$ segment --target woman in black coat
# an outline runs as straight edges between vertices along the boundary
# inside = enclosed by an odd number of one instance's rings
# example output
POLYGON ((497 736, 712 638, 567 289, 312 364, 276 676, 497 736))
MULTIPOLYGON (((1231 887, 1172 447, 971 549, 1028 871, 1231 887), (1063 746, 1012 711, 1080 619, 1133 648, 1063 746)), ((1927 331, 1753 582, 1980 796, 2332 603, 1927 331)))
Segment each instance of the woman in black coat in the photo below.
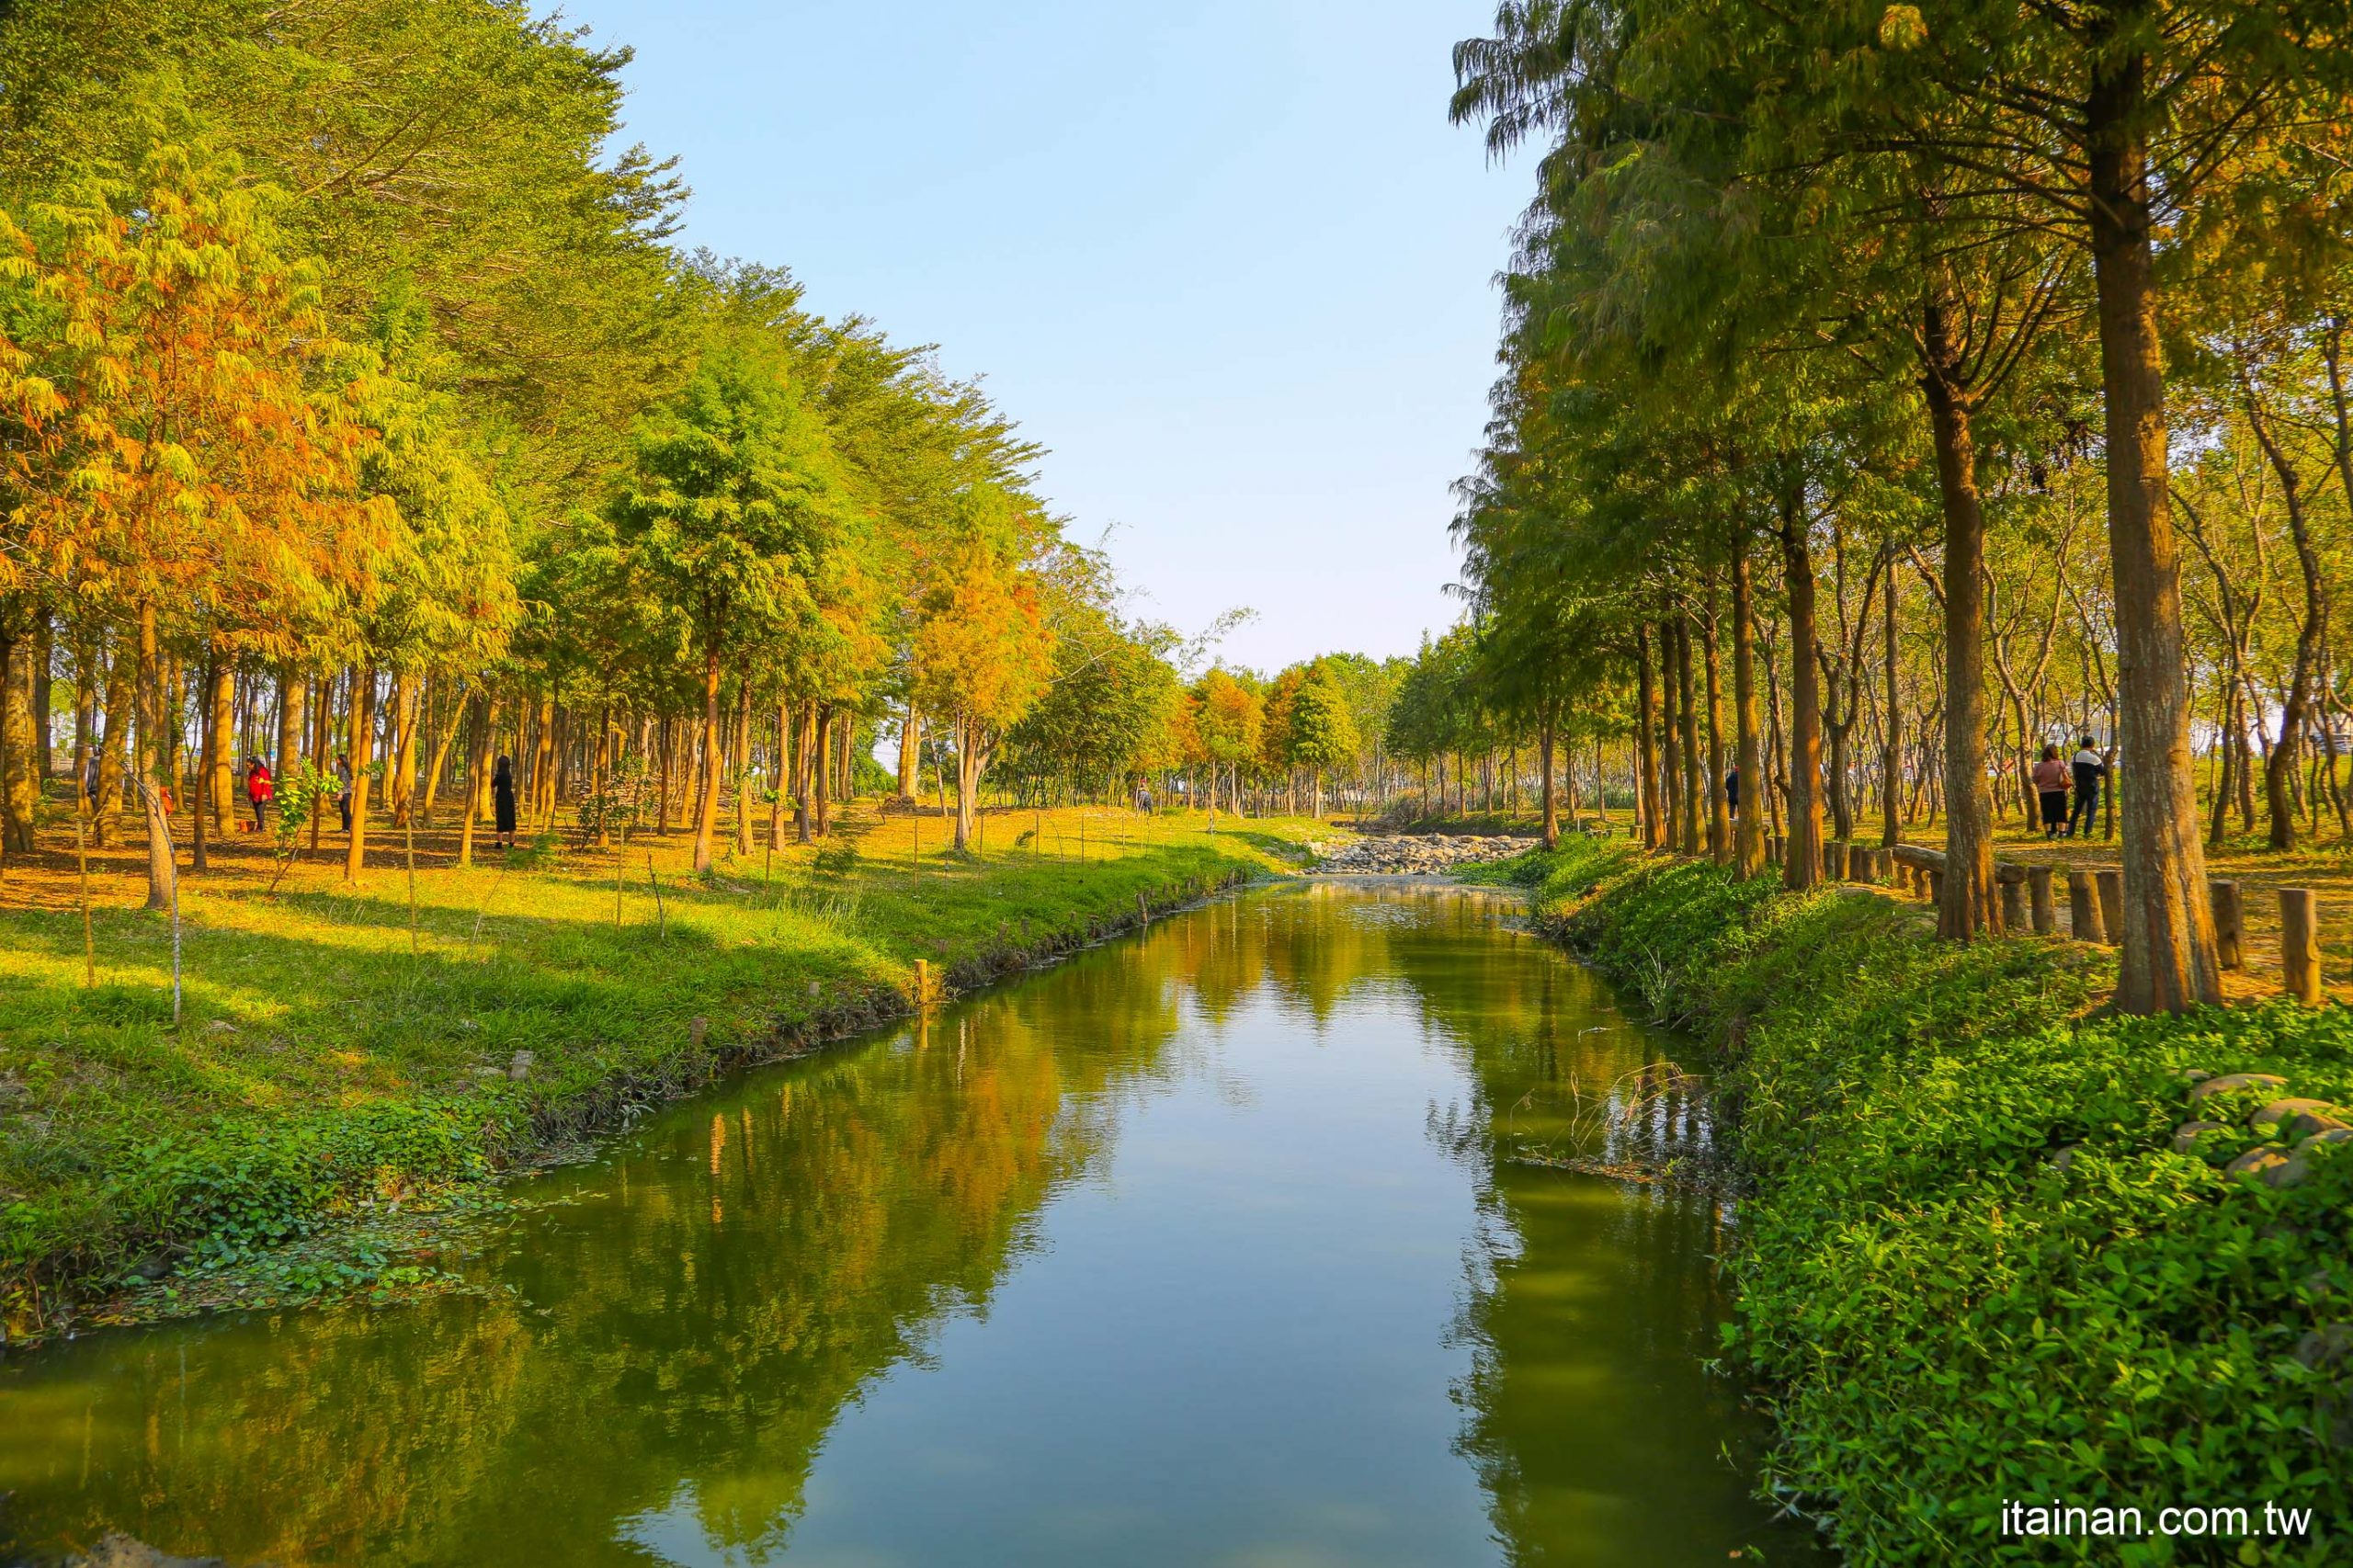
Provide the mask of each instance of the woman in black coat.
POLYGON ((492 785, 495 828, 501 848, 513 849, 517 824, 517 806, 510 758, 502 754, 496 760, 492 785))

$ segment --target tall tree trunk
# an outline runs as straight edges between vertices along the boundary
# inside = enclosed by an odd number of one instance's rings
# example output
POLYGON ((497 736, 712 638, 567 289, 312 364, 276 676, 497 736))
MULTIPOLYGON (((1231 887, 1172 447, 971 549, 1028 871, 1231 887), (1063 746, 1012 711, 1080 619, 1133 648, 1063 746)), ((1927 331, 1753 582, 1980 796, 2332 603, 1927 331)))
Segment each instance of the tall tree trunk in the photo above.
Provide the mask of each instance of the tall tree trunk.
POLYGON ((660 721, 658 733, 659 775, 657 791, 656 835, 666 835, 668 830, 675 742, 673 718, 665 714, 660 721))
POLYGON ((733 727, 733 767, 735 788, 735 836, 737 856, 748 857, 751 846, 750 816, 750 765, 752 701, 749 676, 739 680, 738 710, 733 727))
POLYGON ((919 789, 921 738, 921 721, 914 698, 910 694, 904 710, 897 768, 899 799, 907 802, 915 800, 919 789))
POLYGON ((1923 389, 1929 410, 1946 538, 1943 580, 1946 688, 1945 778, 1948 806, 1946 863, 1938 916, 1939 935, 1962 941, 2000 926, 1994 862, 1992 804, 1985 780, 1984 646, 1984 528, 1969 405, 1953 384, 1961 356, 1941 302, 1932 298, 1923 312, 1923 389))
POLYGON ((374 749, 376 675, 371 669, 357 665, 352 672, 347 735, 351 769, 351 825, 347 850, 345 881, 356 884, 363 869, 372 753, 374 749))
POLYGON ((99 748, 97 795, 94 802, 96 843, 109 847, 118 841, 125 801, 126 771, 137 765, 128 746, 140 701, 140 663, 136 642, 118 635, 109 663, 105 690, 105 736, 99 748))
POLYGON ((199 726, 195 767, 189 775, 193 789, 190 817, 192 873, 210 870, 210 843, 221 833, 227 790, 220 785, 221 756, 227 708, 222 672, 217 651, 208 649, 207 659, 199 675, 197 686, 197 720, 199 726))
POLYGON ((206 716, 202 762, 206 782, 204 790, 212 833, 216 837, 233 830, 235 820, 235 779, 233 682, 229 658, 224 651, 216 647, 210 654, 205 671, 206 716))
POLYGON ((32 718, 32 638, 0 631, 0 848, 11 855, 28 855, 32 852, 38 795, 38 743, 32 718))
POLYGON ((414 807, 416 744, 423 707, 420 677, 408 668, 395 671, 388 742, 386 804, 390 813, 390 825, 398 829, 409 825, 414 807))
POLYGON ((835 716, 834 703, 826 702, 819 704, 810 760, 811 784, 811 808, 813 830, 819 838, 827 835, 831 827, 830 765, 835 716))
POLYGON ((1553 715, 1549 706, 1539 722, 1539 755, 1540 778, 1541 842, 1547 849, 1557 846, 1559 836, 1559 822, 1555 794, 1554 762, 1555 737, 1553 715))
POLYGON ((170 762, 165 743, 165 694, 155 612, 152 602, 143 602, 139 608, 136 676, 138 790, 146 824, 149 883, 145 907, 159 912, 172 908, 176 898, 176 867, 169 832, 170 762))
MULTIPOLYGON (((316 683, 312 746, 312 757, 323 771, 332 773, 332 738, 335 707, 335 676, 326 674, 316 683)), ((313 807, 310 819, 309 847, 314 855, 321 847, 327 801, 323 801, 313 807)))
POLYGON ((1747 541, 1744 538, 1735 549, 1732 571, 1735 760, 1742 793, 1740 812, 1734 826, 1734 863, 1739 876, 1745 879, 1759 874, 1764 865, 1761 808, 1768 792, 1761 764, 1759 715, 1755 669, 1756 623, 1751 564, 1747 541))
POLYGON ((969 852, 972 844, 975 807, 982 768, 978 741, 972 722, 960 711, 953 720, 953 734, 957 756, 957 798, 953 847, 960 853, 969 852))
POLYGON ((2234 742, 2234 729, 2237 722, 2235 685, 2226 671, 2220 684, 2216 754, 2217 769, 2211 803, 2208 841, 2210 848, 2218 850, 2224 845, 2237 748, 2234 742))
POLYGON ((162 689, 165 705, 161 713, 162 729, 159 737, 175 807, 193 800, 186 774, 188 756, 183 730, 188 694, 182 660, 176 652, 165 647, 158 649, 163 672, 162 689))
POLYGON ((485 693, 476 696, 474 720, 469 740, 466 803, 461 821, 459 857, 460 866, 472 866, 476 824, 482 813, 483 785, 490 776, 489 760, 498 717, 499 704, 495 697, 485 693))
POLYGON ((551 823, 557 796, 555 764, 559 711, 556 694, 552 688, 541 698, 536 721, 530 792, 530 819, 536 830, 542 830, 551 823))
POLYGON ((2167 439, 2154 262, 2146 134, 2154 109, 2146 94, 2147 59, 2140 47, 2115 48, 2116 38, 2143 25, 2145 3, 2111 9, 2095 51, 2085 119, 2090 220, 2105 403, 2108 509, 2119 661, 2119 745, 2131 778, 2121 790, 2124 904, 2117 1006, 2129 1014, 2176 1011, 2220 997, 2219 971, 2200 835, 2191 762, 2177 549, 2168 509, 2167 439))
POLYGON ((1633 719, 1634 816, 1643 826, 1643 848, 1654 851, 1665 841, 1659 817, 1659 684, 1652 674, 1650 656, 1650 626, 1635 620, 1633 650, 1635 656, 1635 715, 1633 719))
POLYGON ((709 872, 714 865, 714 842, 719 803, 719 784, 721 773, 719 710, 722 672, 719 648, 714 644, 706 653, 700 745, 703 761, 698 798, 692 866, 696 872, 709 872))
POLYGON ((1659 641, 1663 684, 1660 721, 1661 805, 1661 847, 1677 854, 1683 850, 1681 798, 1684 779, 1683 753, 1679 718, 1681 700, 1674 621, 1670 619, 1659 623, 1659 641))
POLYGON ((279 668, 280 701, 275 744, 276 754, 272 766, 277 774, 289 777, 300 762, 306 725, 311 683, 307 676, 297 674, 290 665, 279 668))
POLYGON ((1644 849, 1655 851, 1664 846, 1664 825, 1660 799, 1657 747, 1658 701, 1649 627, 1644 623, 1636 624, 1638 674, 1636 731, 1638 812, 1644 849))
POLYGON ((1699 699, 1692 653, 1689 616, 1678 615, 1675 622, 1675 649, 1679 707, 1677 716, 1682 767, 1680 809, 1678 814, 1678 850, 1688 856, 1697 857, 1701 851, 1701 803, 1704 789, 1700 776, 1703 763, 1699 748, 1698 726, 1699 699))
POLYGON ((2288 687, 2282 702, 2279 737, 2267 762, 2265 783, 2269 819, 2268 847, 2282 852, 2294 848, 2295 829, 2289 788, 2313 707, 2313 683, 2325 641, 2330 598, 2312 536, 2301 475, 2278 442, 2250 376, 2242 364, 2239 380, 2248 423, 2278 480, 2301 571, 2305 603, 2288 687))
POLYGON ((792 766, 795 804, 795 832, 798 842, 804 845, 813 842, 814 827, 810 791, 811 758, 817 733, 817 704, 813 701, 803 706, 796 733, 797 740, 792 766))
POLYGON ((1898 684, 1898 609, 1899 580, 1891 542, 1884 569, 1883 627, 1883 696, 1884 710, 1881 793, 1882 819, 1881 846, 1892 848, 1902 841, 1901 800, 1902 727, 1898 684))
POLYGON ((775 784, 770 797, 768 826, 769 847, 773 850, 785 849, 784 802, 791 792, 790 759, 792 730, 791 711, 789 699, 780 696, 777 703, 776 724, 775 784))
POLYGON ((430 826, 450 753, 461 729, 461 719, 471 701, 461 680, 448 722, 442 728, 425 774, 419 813, 420 825, 430 826))
POLYGON ((98 639, 85 632, 77 636, 73 652, 75 670, 75 740, 73 770, 76 811, 86 814, 90 808, 89 792, 97 723, 98 639))
POLYGON ((1712 573, 1709 578, 1707 612, 1699 623, 1702 642, 1707 739, 1707 837, 1710 858, 1720 866, 1731 858, 1730 828, 1724 789, 1724 762, 1721 707, 1719 651, 1716 626, 1716 589, 1712 573))
POLYGON ((52 669, 55 642, 54 622, 45 609, 36 617, 32 643, 31 714, 35 735, 35 769, 37 796, 53 771, 54 756, 51 714, 52 699, 52 669))
POLYGON ((1809 889, 1821 880, 1823 864, 1823 811, 1821 796, 1821 721, 1816 659, 1815 582, 1802 495, 1792 491, 1782 496, 1780 539, 1790 628, 1790 697, 1788 841, 1783 870, 1784 885, 1794 891, 1809 889))

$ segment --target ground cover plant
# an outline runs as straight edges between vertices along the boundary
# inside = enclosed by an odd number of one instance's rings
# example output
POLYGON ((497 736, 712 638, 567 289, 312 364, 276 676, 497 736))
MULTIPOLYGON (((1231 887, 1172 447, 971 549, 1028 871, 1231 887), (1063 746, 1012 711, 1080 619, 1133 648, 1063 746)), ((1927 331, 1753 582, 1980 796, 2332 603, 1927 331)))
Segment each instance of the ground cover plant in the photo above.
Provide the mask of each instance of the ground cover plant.
POLYGON ((825 849, 742 856, 697 879, 684 837, 647 838, 607 853, 534 847, 470 869, 439 860, 414 874, 386 869, 350 888, 327 867, 301 867, 272 893, 267 858, 181 887, 183 1016, 173 1025, 171 920, 103 898, 88 967, 81 915, 65 890, 0 915, 0 1267, 12 1333, 54 1326, 70 1301, 171 1264, 229 1265, 494 1171, 807 1033, 896 1015, 912 1001, 917 959, 937 986, 978 983, 1000 965, 1059 948, 1225 881, 1285 866, 1288 845, 1313 824, 1257 822, 1211 834, 1204 818, 1100 811, 1005 813, 983 823, 979 852, 949 852, 942 821, 860 810, 825 849))
POLYGON ((1768 1388, 1781 1433, 1767 1483, 1793 1505, 1820 1514, 1856 1563, 2053 1561, 2317 1562, 2345 1560, 2353 1467, 2353 1160, 2341 1143, 2311 1148, 2303 1183, 2277 1188, 2223 1167, 2263 1140, 2245 1119, 2279 1096, 2353 1102, 2353 1013, 2279 1002, 2135 1018, 2097 1009, 2113 980, 2107 951, 2050 939, 1945 943, 1922 914, 1874 892, 1828 888, 1796 895, 1702 861, 1665 860, 1574 839, 1494 872, 1530 888, 1539 919, 1674 1021, 1707 1032, 1749 1187, 1731 1269, 1740 1293, 1726 1353, 1768 1388), (2141 1528, 2116 1539, 2034 1537, 2003 1508, 2015 1502, 2143 1509, 2141 1528), (2246 1507, 2250 1528, 2172 1536, 2156 1533, 2164 1507, 2246 1507), (2204 1096, 2193 1109, 2193 1075, 2244 1073, 2286 1080, 2204 1096), (2313 1511, 2309 1534, 2266 1528, 2266 1506, 2313 1511), (2177 1128, 2195 1119, 2223 1123, 2176 1147, 2177 1128))

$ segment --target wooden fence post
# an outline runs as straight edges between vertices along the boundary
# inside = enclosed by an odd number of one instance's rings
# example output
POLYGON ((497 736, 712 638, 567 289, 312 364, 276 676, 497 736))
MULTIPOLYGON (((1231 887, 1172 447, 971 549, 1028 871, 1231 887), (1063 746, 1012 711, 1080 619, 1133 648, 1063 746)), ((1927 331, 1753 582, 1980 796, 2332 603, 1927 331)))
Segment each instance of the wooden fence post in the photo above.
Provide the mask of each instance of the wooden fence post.
POLYGON ((2122 940, 2124 917, 2122 873, 2120 869, 2101 869, 2096 872, 2096 886, 2104 933, 2109 945, 2120 945, 2122 940))
POLYGON ((2024 929, 2027 922, 2027 914, 2024 884, 2018 881, 2004 881, 1999 883, 1999 892, 2002 926, 2005 932, 2015 934, 2024 929))
POLYGON ((2057 929, 2053 894, 2052 868, 2047 865, 2035 865, 2029 868, 2028 874, 2030 900, 2032 929, 2038 935, 2051 936, 2057 929))
POLYGON ((1847 846, 1843 841, 1832 840, 1824 845, 1825 881, 1837 881, 1846 880, 1847 846))
POLYGON ((914 983, 915 1004, 919 1007, 926 1006, 930 999, 930 989, 927 960, 916 958, 914 961, 915 977, 914 983))
POLYGON ((2283 967, 2283 987, 2286 994, 2306 1004, 2317 1004, 2322 998, 2321 971, 2316 901, 2313 889, 2282 888, 2279 890, 2283 967))
POLYGON ((2107 939, 2091 873, 2086 870, 2071 869, 2068 873, 2071 934, 2075 940, 2103 945, 2107 939))
POLYGON ((2210 881, 2210 903, 2216 933, 2220 966, 2226 970, 2240 970, 2245 968, 2243 901, 2240 883, 2234 880, 2214 879, 2210 881))

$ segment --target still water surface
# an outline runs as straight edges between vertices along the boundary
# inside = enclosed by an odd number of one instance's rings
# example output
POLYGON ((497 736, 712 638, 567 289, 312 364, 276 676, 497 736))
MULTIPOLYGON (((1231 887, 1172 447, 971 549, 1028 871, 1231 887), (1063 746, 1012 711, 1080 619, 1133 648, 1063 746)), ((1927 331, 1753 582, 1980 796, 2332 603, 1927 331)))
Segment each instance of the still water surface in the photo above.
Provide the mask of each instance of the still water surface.
POLYGON ((1711 1257, 1724 1239, 1710 1199, 1522 1163, 1594 1142, 1602 1103, 1672 1044, 1618 1013, 1606 987, 1503 919, 1508 907, 1468 892, 1317 887, 1255 895, 1193 912, 856 1049, 748 1074, 638 1127, 599 1159, 521 1184, 541 1200, 468 1265, 494 1292, 398 1309, 252 1314, 93 1336, 8 1363, 0 1387, 0 1553, 46 1561, 119 1528, 173 1551, 278 1563, 968 1565, 1665 1564, 1813 1561, 1811 1539, 1749 1499, 1756 1423, 1702 1366, 1723 1308, 1711 1257))

